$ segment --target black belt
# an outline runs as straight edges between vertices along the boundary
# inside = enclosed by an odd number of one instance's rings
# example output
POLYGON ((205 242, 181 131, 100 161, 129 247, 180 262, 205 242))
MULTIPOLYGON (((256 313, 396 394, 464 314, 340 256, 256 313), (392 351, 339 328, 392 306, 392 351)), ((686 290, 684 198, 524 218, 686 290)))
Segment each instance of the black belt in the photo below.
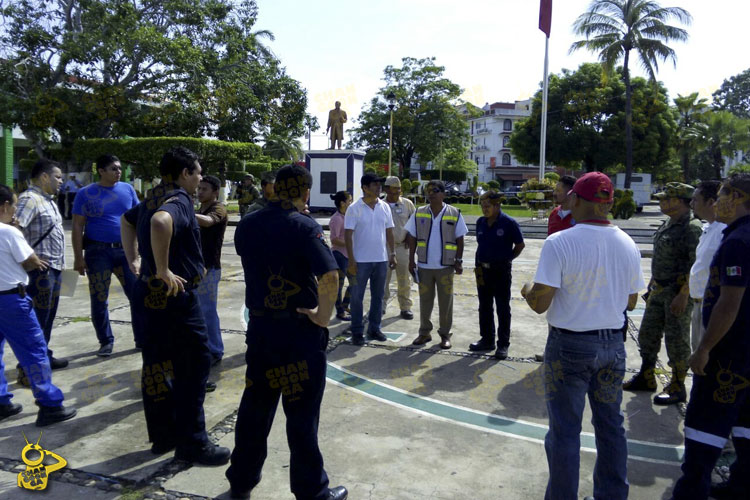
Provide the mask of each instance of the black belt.
POLYGON ((13 288, 8 290, 0 291, 0 295, 8 295, 17 294, 21 296, 22 298, 26 296, 26 286, 23 284, 19 283, 16 288, 13 288))
POLYGON ((308 315, 306 314, 288 310, 274 310, 259 308, 251 308, 250 311, 250 315, 254 317, 262 317, 274 319, 307 319, 308 315))
POLYGON ((108 248, 123 248, 122 242, 115 242, 111 243, 107 242, 102 242, 85 238, 84 239, 84 247, 95 245, 96 246, 108 248))
POLYGON ((477 267, 481 267, 487 269, 499 268, 500 269, 506 269, 511 266, 511 262, 506 261, 496 262, 481 262, 477 261, 475 265, 477 267))
POLYGON ((552 327, 564 334, 573 335, 586 335, 597 336, 601 334, 622 334, 624 329, 603 329, 583 331, 574 331, 557 327, 552 327))

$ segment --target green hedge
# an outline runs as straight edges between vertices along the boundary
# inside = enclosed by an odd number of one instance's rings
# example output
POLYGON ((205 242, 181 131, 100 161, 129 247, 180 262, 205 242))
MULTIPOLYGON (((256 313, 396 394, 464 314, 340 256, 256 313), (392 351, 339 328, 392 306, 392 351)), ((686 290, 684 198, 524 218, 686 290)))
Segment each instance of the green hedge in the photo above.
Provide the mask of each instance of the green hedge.
POLYGON ((251 143, 229 142, 210 139, 182 137, 150 137, 148 138, 109 139, 92 139, 76 141, 72 147, 74 156, 78 161, 95 160, 100 154, 114 154, 124 163, 131 164, 136 176, 146 180, 150 180, 159 176, 158 165, 161 158, 166 151, 175 146, 183 146, 195 152, 201 159, 201 163, 207 167, 212 172, 217 172, 222 162, 227 163, 239 160, 253 160, 263 157, 260 146, 251 143))
MULTIPOLYGON (((466 180, 467 176, 467 172, 463 171, 451 170, 442 170, 442 180, 445 182, 462 182, 466 180)), ((440 170, 427 170, 420 173, 422 180, 427 180, 440 179, 440 170)))
POLYGON ((247 173, 251 174, 256 177, 260 176, 261 173, 267 171, 272 170, 272 164, 268 162, 246 162, 244 170, 247 173))

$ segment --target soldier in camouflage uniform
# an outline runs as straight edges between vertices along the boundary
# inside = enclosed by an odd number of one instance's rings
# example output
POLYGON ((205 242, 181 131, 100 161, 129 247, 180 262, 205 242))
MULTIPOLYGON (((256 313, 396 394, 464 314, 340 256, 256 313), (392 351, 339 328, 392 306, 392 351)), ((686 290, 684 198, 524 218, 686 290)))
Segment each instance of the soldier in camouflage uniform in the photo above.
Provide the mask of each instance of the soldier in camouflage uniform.
POLYGON ((669 362, 673 372, 671 383, 654 400, 654 404, 667 405, 685 401, 687 397, 684 382, 688 367, 688 360, 691 354, 690 331, 692 304, 689 297, 689 273, 695 258, 695 252, 702 229, 700 221, 692 217, 689 204, 694 191, 694 187, 682 183, 672 182, 667 184, 665 191, 657 195, 662 213, 670 217, 657 231, 654 237, 654 251, 652 261, 652 276, 647 295, 646 307, 639 333, 639 340, 642 365, 639 373, 623 385, 624 390, 655 392, 656 384, 654 370, 661 345, 662 334, 664 334, 669 362))

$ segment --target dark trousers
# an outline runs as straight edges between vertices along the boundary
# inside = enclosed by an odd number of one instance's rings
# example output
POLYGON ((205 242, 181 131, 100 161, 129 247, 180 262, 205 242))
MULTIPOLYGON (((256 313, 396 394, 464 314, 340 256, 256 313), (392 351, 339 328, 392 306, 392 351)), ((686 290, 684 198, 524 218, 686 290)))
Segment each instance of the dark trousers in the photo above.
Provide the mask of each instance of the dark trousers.
MULTIPOLYGON (((112 273, 114 273, 129 301, 132 302, 132 291, 137 278, 132 272, 129 267, 122 248, 113 248, 93 242, 88 242, 85 247, 84 257, 88 271, 92 321, 98 341, 102 345, 113 343, 114 339, 109 319, 108 306, 108 299, 112 273)), ((131 319, 135 342, 138 347, 143 343, 140 321, 142 319, 135 314, 136 308, 131 307, 131 319)))
MULTIPOLYGON (((72 212, 75 198, 77 194, 76 192, 69 192, 66 194, 67 202, 67 210, 64 214, 64 219, 72 219, 72 212)), ((63 212, 60 213, 63 215, 63 212)))
POLYGON ((711 482, 711 474, 731 431, 737 458, 730 468, 730 484, 735 492, 750 492, 750 388, 747 384, 750 379, 750 369, 747 358, 740 353, 712 353, 705 370, 706 376, 694 376, 685 422, 685 453, 682 468, 683 475, 674 486, 673 495, 674 500, 703 500, 708 498, 711 482))
POLYGON ((138 301, 143 305, 142 310, 145 317, 144 328, 142 383, 142 392, 146 422, 150 441, 157 443, 174 442, 178 449, 194 449, 208 442, 203 407, 205 389, 211 362, 207 342, 206 325, 194 290, 180 293, 175 297, 166 298, 165 284, 156 278, 147 283, 141 280, 137 281, 134 290, 134 302, 138 301))
POLYGON ((267 455, 267 437, 270 431, 280 396, 286 419, 286 431, 291 454, 290 463, 290 478, 291 490, 298 500, 320 500, 328 496, 328 478, 323 466, 323 459, 319 449, 317 436, 320 408, 325 385, 328 330, 317 326, 306 319, 274 319, 253 316, 247 334, 247 362, 246 383, 239 409, 236 426, 236 439, 230 466, 226 473, 232 487, 239 490, 251 489, 259 482, 262 467, 267 455))
MULTIPOLYGON (((46 344, 49 346, 51 333, 59 302, 60 289, 61 285, 61 271, 55 269, 49 268, 44 271, 34 270, 29 272, 29 284, 27 288, 28 295, 32 298, 34 310, 43 333, 46 344)), ((52 358, 53 352, 47 346, 47 351, 48 357, 52 358)))
POLYGON ((488 268, 477 264, 475 270, 479 303, 479 317, 480 335, 485 341, 494 343, 495 332, 494 307, 496 305, 498 322, 497 335, 497 347, 509 347, 511 316, 510 298, 511 282, 511 262, 507 263, 493 264, 488 268))
POLYGON ((341 314, 345 312, 345 309, 349 307, 351 290, 351 284, 354 279, 354 277, 348 274, 347 270, 348 266, 348 258, 338 251, 333 251, 333 255, 339 267, 339 284, 337 297, 335 305, 337 314, 341 314), (349 284, 344 292, 344 286, 347 279, 349 284))

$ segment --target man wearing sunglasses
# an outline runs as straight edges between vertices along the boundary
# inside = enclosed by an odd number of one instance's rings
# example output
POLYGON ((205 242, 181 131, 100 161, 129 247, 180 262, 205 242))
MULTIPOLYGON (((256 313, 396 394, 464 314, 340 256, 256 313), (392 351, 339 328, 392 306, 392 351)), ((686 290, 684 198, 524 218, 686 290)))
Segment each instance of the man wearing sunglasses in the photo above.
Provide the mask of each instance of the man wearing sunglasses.
POLYGON ((445 193, 445 184, 439 180, 430 180, 426 186, 425 191, 429 205, 418 208, 416 212, 409 220, 405 228, 408 234, 407 238, 409 245, 409 269, 411 273, 417 273, 420 299, 420 327, 418 336, 411 345, 423 345, 432 340, 431 333, 433 325, 430 319, 436 293, 438 298, 440 347, 444 349, 451 349, 451 333, 453 309, 453 274, 463 274, 462 259, 464 244, 464 238, 468 230, 459 209, 444 203, 445 193))

